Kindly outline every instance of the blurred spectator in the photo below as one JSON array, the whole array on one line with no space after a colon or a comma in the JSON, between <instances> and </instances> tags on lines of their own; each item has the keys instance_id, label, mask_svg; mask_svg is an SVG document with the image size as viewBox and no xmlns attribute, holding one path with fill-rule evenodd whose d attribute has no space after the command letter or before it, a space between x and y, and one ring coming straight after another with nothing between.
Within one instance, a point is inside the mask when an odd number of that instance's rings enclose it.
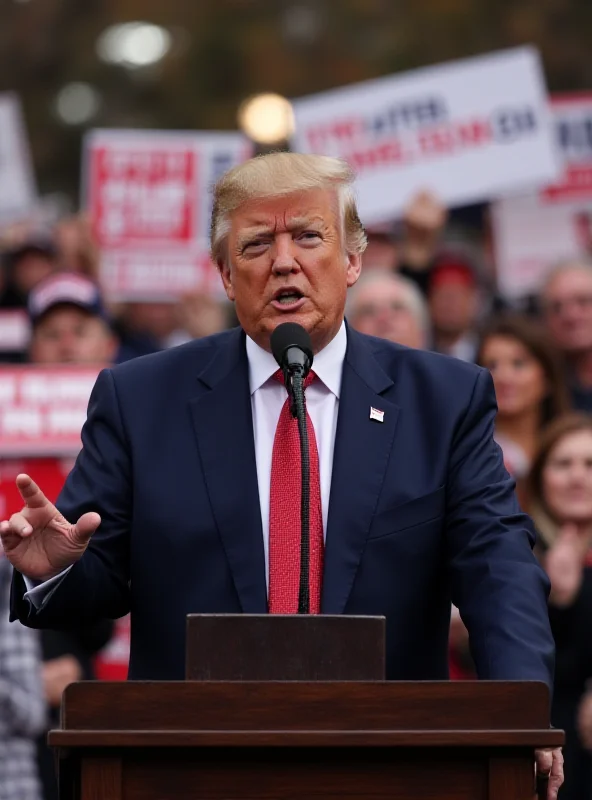
<instances>
[{"instance_id":1,"label":"blurred spectator","mask_svg":"<svg viewBox=\"0 0 592 800\"><path fill-rule=\"evenodd\" d=\"M592 563L590 556L592 543L592 416L573 413L558 418L543 432L527 485L528 510L532 516L539 535L537 553L551 580L550 617L557 650L551 724L566 731L565 758L565 784L560 793L561 800L580 800L592 797L592 743L589 732L580 737L577 730L578 712L588 682L592 677ZM584 714L582 731L588 730Z\"/></svg>"},{"instance_id":2,"label":"blurred spectator","mask_svg":"<svg viewBox=\"0 0 592 800\"><path fill-rule=\"evenodd\" d=\"M192 339L200 338L221 332L229 326L229 317L227 305L212 297L204 292L198 290L193 292L187 292L181 297L176 307L176 318L180 329L185 332L187 338Z\"/></svg>"},{"instance_id":3,"label":"blurred spectator","mask_svg":"<svg viewBox=\"0 0 592 800\"><path fill-rule=\"evenodd\" d=\"M592 411L592 262L585 260L563 262L550 272L541 294L541 305L546 323L552 336L565 355L568 369L568 376L574 408L586 411Z\"/></svg>"},{"instance_id":4,"label":"blurred spectator","mask_svg":"<svg viewBox=\"0 0 592 800\"><path fill-rule=\"evenodd\" d=\"M121 361L184 343L190 340L220 332L227 327L229 320L225 304L198 290L194 292L188 292L177 302L132 302L121 305L116 314L116 329L121 342L120 354L116 360Z\"/></svg>"},{"instance_id":5,"label":"blurred spectator","mask_svg":"<svg viewBox=\"0 0 592 800\"><path fill-rule=\"evenodd\" d=\"M98 287L85 277L72 273L57 273L41 283L30 293L28 307L32 328L30 348L30 361L41 364L92 363L112 363L116 352L117 340L111 329Z\"/></svg>"},{"instance_id":6,"label":"blurred spectator","mask_svg":"<svg viewBox=\"0 0 592 800\"><path fill-rule=\"evenodd\" d=\"M445 228L448 216L447 210L433 194L425 189L413 196L403 213L400 252L399 272L415 281L423 292L427 293L429 274ZM366 264L366 254L363 260Z\"/></svg>"},{"instance_id":7,"label":"blurred spectator","mask_svg":"<svg viewBox=\"0 0 592 800\"><path fill-rule=\"evenodd\" d=\"M86 215L80 214L62 219L55 228L55 240L59 252L60 268L66 271L78 272L96 282L99 278L99 250L95 242L90 221Z\"/></svg>"},{"instance_id":8,"label":"blurred spectator","mask_svg":"<svg viewBox=\"0 0 592 800\"><path fill-rule=\"evenodd\" d=\"M413 348L423 348L427 346L429 331L429 319L426 302L415 284L407 279L395 274L371 271L363 274L356 284L349 290L348 303L348 319L352 326L363 333L382 338Z\"/></svg>"},{"instance_id":9,"label":"blurred spectator","mask_svg":"<svg viewBox=\"0 0 592 800\"><path fill-rule=\"evenodd\" d=\"M56 247L51 237L44 235L27 237L4 252L5 278L5 285L0 298L0 308L22 308L26 306L28 294L37 285L57 270L58 262L58 255Z\"/></svg>"},{"instance_id":10,"label":"blurred spectator","mask_svg":"<svg viewBox=\"0 0 592 800\"><path fill-rule=\"evenodd\" d=\"M519 316L503 316L492 321L482 334L477 354L477 362L491 371L494 382L498 406L495 437L502 449L507 470L517 479L525 478L537 448L541 428L555 417L569 409L569 398L563 374L560 355L542 327L535 322Z\"/></svg>"},{"instance_id":11,"label":"blurred spectator","mask_svg":"<svg viewBox=\"0 0 592 800\"><path fill-rule=\"evenodd\" d=\"M364 269L389 272L396 268L398 261L398 254L396 242L394 236L387 230L373 229L371 228L366 230L367 240L367 246L364 252L363 260L364 262Z\"/></svg>"},{"instance_id":12,"label":"blurred spectator","mask_svg":"<svg viewBox=\"0 0 592 800\"><path fill-rule=\"evenodd\" d=\"M429 273L427 285L427 295L433 329L432 349L438 352L453 356L466 361L474 361L476 356L477 336L476 329L481 310L481 292L475 267L467 255L460 250L441 253L435 260Z\"/></svg>"},{"instance_id":13,"label":"blurred spectator","mask_svg":"<svg viewBox=\"0 0 592 800\"><path fill-rule=\"evenodd\" d=\"M38 632L24 627L18 622L9 623L9 600L12 569L0 550L0 707L3 711L0 715L0 797L4 800L39 800L43 797L36 764L35 739L45 728L45 705L42 686Z\"/></svg>"}]
</instances>

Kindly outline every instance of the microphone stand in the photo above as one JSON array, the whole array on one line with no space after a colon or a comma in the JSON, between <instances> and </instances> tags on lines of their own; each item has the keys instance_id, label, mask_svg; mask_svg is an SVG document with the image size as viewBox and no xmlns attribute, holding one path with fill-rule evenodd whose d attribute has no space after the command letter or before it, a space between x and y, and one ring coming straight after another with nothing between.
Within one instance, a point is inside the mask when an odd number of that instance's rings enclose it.
<instances>
[{"instance_id":1,"label":"microphone stand","mask_svg":"<svg viewBox=\"0 0 592 800\"><path fill-rule=\"evenodd\" d=\"M286 371L285 378L290 391L291 403L290 409L293 417L297 419L299 432L301 459L301 537L300 576L298 610L298 614L310 614L309 574L310 568L310 465L306 407L304 389L304 367L299 365L293 365Z\"/></svg>"}]
</instances>

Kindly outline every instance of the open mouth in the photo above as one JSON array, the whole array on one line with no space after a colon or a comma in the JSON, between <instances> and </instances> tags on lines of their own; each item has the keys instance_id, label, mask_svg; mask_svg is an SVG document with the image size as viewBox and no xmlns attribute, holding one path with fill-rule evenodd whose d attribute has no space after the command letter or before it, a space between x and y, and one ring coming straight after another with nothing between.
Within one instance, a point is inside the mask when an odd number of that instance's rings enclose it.
<instances>
[{"instance_id":1,"label":"open mouth","mask_svg":"<svg viewBox=\"0 0 592 800\"><path fill-rule=\"evenodd\" d=\"M303 300L304 296L299 290L291 288L287 288L277 292L274 296L274 303L280 306L289 307L293 306Z\"/></svg>"}]
</instances>

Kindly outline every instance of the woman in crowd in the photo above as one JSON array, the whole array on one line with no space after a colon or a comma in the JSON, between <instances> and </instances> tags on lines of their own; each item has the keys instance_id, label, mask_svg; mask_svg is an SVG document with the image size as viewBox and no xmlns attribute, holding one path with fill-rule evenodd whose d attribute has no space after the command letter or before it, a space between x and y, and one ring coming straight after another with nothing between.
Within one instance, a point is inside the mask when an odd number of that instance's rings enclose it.
<instances>
[{"instance_id":1,"label":"woman in crowd","mask_svg":"<svg viewBox=\"0 0 592 800\"><path fill-rule=\"evenodd\" d=\"M582 744L588 740L578 728L578 711L585 693L586 685L592 674L592 416L573 413L558 418L542 432L526 487L526 506L534 521L538 536L536 551L551 581L552 586L549 604L550 617L556 644L556 671L551 719L553 725L566 731L566 743L564 748L566 780L560 794L562 800L586 800L592 798L592 755Z\"/></svg>"},{"instance_id":2,"label":"woman in crowd","mask_svg":"<svg viewBox=\"0 0 592 800\"><path fill-rule=\"evenodd\" d=\"M495 387L498 405L495 436L502 449L507 469L519 481L527 475L536 449L540 430L546 424L569 408L568 394L564 379L560 357L544 331L535 322L523 317L504 316L493 320L482 334L477 355L477 362L491 371Z\"/></svg>"},{"instance_id":3,"label":"woman in crowd","mask_svg":"<svg viewBox=\"0 0 592 800\"><path fill-rule=\"evenodd\" d=\"M568 409L568 396L560 359L544 330L528 318L506 315L492 319L481 335L476 361L491 372L494 382L498 405L495 436L503 451L506 467L517 481L519 498L523 500L523 485L536 450L541 429L545 424ZM450 675L456 679L467 679L474 676L474 668L468 645L468 633L454 608L450 632Z\"/></svg>"}]
</instances>

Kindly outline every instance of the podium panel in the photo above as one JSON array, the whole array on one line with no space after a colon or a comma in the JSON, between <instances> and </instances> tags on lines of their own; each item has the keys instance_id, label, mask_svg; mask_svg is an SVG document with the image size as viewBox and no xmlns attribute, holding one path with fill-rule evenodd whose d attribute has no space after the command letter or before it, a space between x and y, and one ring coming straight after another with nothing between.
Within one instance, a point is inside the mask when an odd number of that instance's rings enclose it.
<instances>
[{"instance_id":1,"label":"podium panel","mask_svg":"<svg viewBox=\"0 0 592 800\"><path fill-rule=\"evenodd\" d=\"M63 696L61 729L50 732L49 743L59 750L62 800L250 800L258 797L267 800L341 800L345 798L407 800L426 798L434 800L532 800L534 793L534 748L560 746L564 734L548 728L549 697L546 685L534 682L297 682L260 682L180 682L80 683L69 686Z\"/></svg>"}]
</instances>

